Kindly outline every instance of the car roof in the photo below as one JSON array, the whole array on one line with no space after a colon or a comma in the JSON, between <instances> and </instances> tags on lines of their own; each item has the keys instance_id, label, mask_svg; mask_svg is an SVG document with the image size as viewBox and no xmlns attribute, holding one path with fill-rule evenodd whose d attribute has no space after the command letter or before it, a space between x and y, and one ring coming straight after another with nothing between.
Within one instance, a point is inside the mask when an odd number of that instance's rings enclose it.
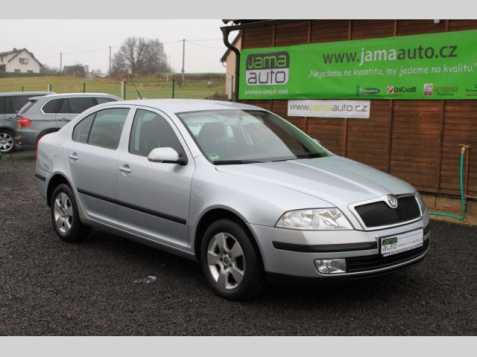
<instances>
[{"instance_id":1,"label":"car roof","mask_svg":"<svg viewBox=\"0 0 477 357\"><path fill-rule=\"evenodd\" d=\"M19 91L17 92L0 92L0 97L15 96L43 96L49 94L53 93L52 92L44 91Z\"/></svg>"},{"instance_id":2,"label":"car roof","mask_svg":"<svg viewBox=\"0 0 477 357\"><path fill-rule=\"evenodd\" d=\"M84 97L107 97L118 98L118 97L107 93L103 93L87 92L84 93L82 92L78 93L53 93L43 96L31 98L34 99L40 99L38 98L45 99L65 98Z\"/></svg>"},{"instance_id":3,"label":"car roof","mask_svg":"<svg viewBox=\"0 0 477 357\"><path fill-rule=\"evenodd\" d=\"M197 99L144 99L140 100L132 100L120 101L112 103L107 103L110 105L121 105L123 104L141 106L145 106L170 112L175 113L209 110L231 110L236 109L240 110L249 109L262 110L264 109L251 105L228 101Z\"/></svg>"}]
</instances>

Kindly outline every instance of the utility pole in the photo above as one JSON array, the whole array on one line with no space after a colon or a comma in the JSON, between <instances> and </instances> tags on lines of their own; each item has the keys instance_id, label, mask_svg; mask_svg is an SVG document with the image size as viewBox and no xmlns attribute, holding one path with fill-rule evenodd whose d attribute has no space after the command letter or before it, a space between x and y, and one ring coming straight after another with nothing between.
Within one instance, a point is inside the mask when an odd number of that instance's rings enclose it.
<instances>
[{"instance_id":1,"label":"utility pole","mask_svg":"<svg viewBox=\"0 0 477 357\"><path fill-rule=\"evenodd\" d=\"M112 46L109 46L109 75L111 75L112 71Z\"/></svg>"},{"instance_id":2,"label":"utility pole","mask_svg":"<svg viewBox=\"0 0 477 357\"><path fill-rule=\"evenodd\" d=\"M63 54L60 50L59 63L59 71L61 74L62 70Z\"/></svg>"},{"instance_id":3,"label":"utility pole","mask_svg":"<svg viewBox=\"0 0 477 357\"><path fill-rule=\"evenodd\" d=\"M185 76L185 41L187 40L183 39L182 40L182 82L184 82Z\"/></svg>"}]
</instances>

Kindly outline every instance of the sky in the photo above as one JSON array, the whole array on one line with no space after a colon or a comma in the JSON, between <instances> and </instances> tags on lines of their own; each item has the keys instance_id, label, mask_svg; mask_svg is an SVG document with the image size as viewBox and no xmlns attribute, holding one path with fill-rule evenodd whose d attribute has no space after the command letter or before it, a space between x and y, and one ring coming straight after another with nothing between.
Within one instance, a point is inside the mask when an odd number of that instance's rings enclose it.
<instances>
[{"instance_id":1,"label":"sky","mask_svg":"<svg viewBox=\"0 0 477 357\"><path fill-rule=\"evenodd\" d=\"M40 62L50 67L59 68L60 52L63 52L63 65L83 64L88 65L91 70L100 70L106 74L109 66L109 46L112 46L113 54L127 37L133 36L159 40L164 43L164 47L170 64L175 71L179 72L181 68L182 54L182 39L186 38L185 65L185 70L190 73L207 72L224 72L224 67L220 62L220 58L226 49L222 42L222 35L219 27L223 25L222 20L68 20L0 20L0 53L14 48L26 48L35 54Z\"/></svg>"}]
</instances>

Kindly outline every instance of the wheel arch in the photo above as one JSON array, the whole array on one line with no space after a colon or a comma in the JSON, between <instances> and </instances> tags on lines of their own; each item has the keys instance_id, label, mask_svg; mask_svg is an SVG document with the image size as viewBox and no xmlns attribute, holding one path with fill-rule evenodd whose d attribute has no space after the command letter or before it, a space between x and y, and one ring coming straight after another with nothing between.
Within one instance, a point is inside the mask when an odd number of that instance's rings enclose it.
<instances>
[{"instance_id":1,"label":"wheel arch","mask_svg":"<svg viewBox=\"0 0 477 357\"><path fill-rule=\"evenodd\" d=\"M59 131L62 128L48 128L46 129L45 129L38 134L36 138L36 143L38 143L39 139L43 137L45 135Z\"/></svg>"},{"instance_id":2,"label":"wheel arch","mask_svg":"<svg viewBox=\"0 0 477 357\"><path fill-rule=\"evenodd\" d=\"M254 232L249 226L246 219L236 211L228 207L218 206L220 207L213 207L204 212L200 217L196 225L196 228L193 236L194 240L194 253L198 261L200 261L200 249L202 240L205 232L210 224L220 219L229 219L237 223L243 227L251 238L252 243L259 254L260 262L263 270L264 268L263 255L259 244Z\"/></svg>"},{"instance_id":3,"label":"wheel arch","mask_svg":"<svg viewBox=\"0 0 477 357\"><path fill-rule=\"evenodd\" d=\"M65 184L67 185L74 191L73 187L70 182L63 173L57 173L53 174L51 178L49 180L47 185L46 196L48 206L52 205L51 204L51 197L56 187L61 184Z\"/></svg>"}]
</instances>

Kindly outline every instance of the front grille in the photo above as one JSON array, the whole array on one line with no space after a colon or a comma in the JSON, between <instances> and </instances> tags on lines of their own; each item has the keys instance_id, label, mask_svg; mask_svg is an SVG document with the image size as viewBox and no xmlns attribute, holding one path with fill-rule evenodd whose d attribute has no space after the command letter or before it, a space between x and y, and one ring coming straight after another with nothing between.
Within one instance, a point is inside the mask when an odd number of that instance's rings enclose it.
<instances>
[{"instance_id":1,"label":"front grille","mask_svg":"<svg viewBox=\"0 0 477 357\"><path fill-rule=\"evenodd\" d=\"M362 205L354 207L355 209L360 216L365 225L369 228L396 224L412 220L418 218L420 215L420 211L419 206L414 196L403 196L398 198L398 207L394 209L388 206L384 201L380 201Z\"/></svg>"},{"instance_id":2,"label":"front grille","mask_svg":"<svg viewBox=\"0 0 477 357\"><path fill-rule=\"evenodd\" d=\"M383 268L401 263L412 259L420 255L427 249L429 244L429 240L427 239L423 242L423 246L415 249L390 256L384 257L380 254L360 257L351 257L346 259L347 267L347 272L357 272L373 270Z\"/></svg>"}]
</instances>

